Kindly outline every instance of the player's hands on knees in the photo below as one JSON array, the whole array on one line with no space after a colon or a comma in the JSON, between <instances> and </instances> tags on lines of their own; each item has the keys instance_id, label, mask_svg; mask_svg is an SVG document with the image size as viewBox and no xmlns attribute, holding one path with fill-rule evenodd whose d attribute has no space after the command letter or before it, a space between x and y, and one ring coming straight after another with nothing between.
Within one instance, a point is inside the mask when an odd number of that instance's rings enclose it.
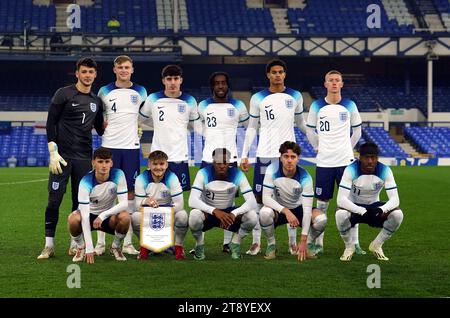
<instances>
[{"instance_id":1,"label":"player's hands on knees","mask_svg":"<svg viewBox=\"0 0 450 318\"><path fill-rule=\"evenodd\" d=\"M249 158L242 158L241 160L240 167L243 172L247 173L249 171L249 167L250 165L248 159Z\"/></svg>"},{"instance_id":2,"label":"player's hands on knees","mask_svg":"<svg viewBox=\"0 0 450 318\"><path fill-rule=\"evenodd\" d=\"M149 197L150 198L146 198L144 204L145 204L149 206L154 208L158 208L159 206L159 205L156 199Z\"/></svg>"},{"instance_id":3,"label":"player's hands on knees","mask_svg":"<svg viewBox=\"0 0 450 318\"><path fill-rule=\"evenodd\" d=\"M235 218L234 214L230 213L227 213L221 210L217 209L216 208L213 212L213 215L217 217L221 222L220 228L228 229L234 222Z\"/></svg>"},{"instance_id":4,"label":"player's hands on knees","mask_svg":"<svg viewBox=\"0 0 450 318\"><path fill-rule=\"evenodd\" d=\"M375 222L381 219L382 220L386 220L387 218L381 208L368 208L367 211L369 218L373 221L371 222Z\"/></svg>"},{"instance_id":5,"label":"player's hands on knees","mask_svg":"<svg viewBox=\"0 0 450 318\"><path fill-rule=\"evenodd\" d=\"M101 228L102 220L98 217L94 220L93 225L94 229L99 229Z\"/></svg>"},{"instance_id":6,"label":"player's hands on knees","mask_svg":"<svg viewBox=\"0 0 450 318\"><path fill-rule=\"evenodd\" d=\"M302 261L306 260L307 254L307 235L303 235L302 234L301 239L297 245L298 259L298 261Z\"/></svg>"},{"instance_id":7,"label":"player's hands on knees","mask_svg":"<svg viewBox=\"0 0 450 318\"><path fill-rule=\"evenodd\" d=\"M297 218L289 209L285 208L282 211L285 215L288 222L291 227L295 227L299 226L299 222Z\"/></svg>"},{"instance_id":8,"label":"player's hands on knees","mask_svg":"<svg viewBox=\"0 0 450 318\"><path fill-rule=\"evenodd\" d=\"M92 253L86 253L86 262L89 264L94 264L95 260L94 262L94 255L96 254Z\"/></svg>"}]
</instances>

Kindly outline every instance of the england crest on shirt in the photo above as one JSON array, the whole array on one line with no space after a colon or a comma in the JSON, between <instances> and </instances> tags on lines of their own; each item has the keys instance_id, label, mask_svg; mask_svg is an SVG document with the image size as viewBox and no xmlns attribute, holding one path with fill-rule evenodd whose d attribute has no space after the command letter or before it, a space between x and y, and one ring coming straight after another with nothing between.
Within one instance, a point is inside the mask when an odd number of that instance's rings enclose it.
<instances>
[{"instance_id":1,"label":"england crest on shirt","mask_svg":"<svg viewBox=\"0 0 450 318\"><path fill-rule=\"evenodd\" d=\"M168 190L165 190L161 191L161 196L162 198L166 198L170 196L170 192Z\"/></svg>"},{"instance_id":2,"label":"england crest on shirt","mask_svg":"<svg viewBox=\"0 0 450 318\"><path fill-rule=\"evenodd\" d=\"M341 122L346 122L348 118L348 113L346 112L340 112L339 114L339 118Z\"/></svg>"},{"instance_id":3,"label":"england crest on shirt","mask_svg":"<svg viewBox=\"0 0 450 318\"><path fill-rule=\"evenodd\" d=\"M301 193L301 189L300 187L296 187L292 189L295 191L293 191L295 196L299 196Z\"/></svg>"},{"instance_id":4,"label":"england crest on shirt","mask_svg":"<svg viewBox=\"0 0 450 318\"><path fill-rule=\"evenodd\" d=\"M181 113L185 113L186 107L186 105L184 104L178 104L178 112Z\"/></svg>"},{"instance_id":5,"label":"england crest on shirt","mask_svg":"<svg viewBox=\"0 0 450 318\"><path fill-rule=\"evenodd\" d=\"M138 101L138 95L132 94L134 95L130 95L131 103L135 105L137 105Z\"/></svg>"},{"instance_id":6,"label":"england crest on shirt","mask_svg":"<svg viewBox=\"0 0 450 318\"><path fill-rule=\"evenodd\" d=\"M94 103L90 103L90 108L92 112L96 112L97 108L97 105Z\"/></svg>"},{"instance_id":7,"label":"england crest on shirt","mask_svg":"<svg viewBox=\"0 0 450 318\"><path fill-rule=\"evenodd\" d=\"M286 107L288 108L292 108L293 106L293 100L291 99L286 99L285 102Z\"/></svg>"},{"instance_id":8,"label":"england crest on shirt","mask_svg":"<svg viewBox=\"0 0 450 318\"><path fill-rule=\"evenodd\" d=\"M380 190L383 186L383 182L382 181L375 183L373 186L374 190Z\"/></svg>"},{"instance_id":9,"label":"england crest on shirt","mask_svg":"<svg viewBox=\"0 0 450 318\"><path fill-rule=\"evenodd\" d=\"M150 218L150 228L156 231L158 231L164 228L165 226L165 217L163 213L151 213Z\"/></svg>"},{"instance_id":10,"label":"england crest on shirt","mask_svg":"<svg viewBox=\"0 0 450 318\"><path fill-rule=\"evenodd\" d=\"M228 108L227 111L228 118L229 117L231 118L235 116L235 112L234 108Z\"/></svg>"}]
</instances>

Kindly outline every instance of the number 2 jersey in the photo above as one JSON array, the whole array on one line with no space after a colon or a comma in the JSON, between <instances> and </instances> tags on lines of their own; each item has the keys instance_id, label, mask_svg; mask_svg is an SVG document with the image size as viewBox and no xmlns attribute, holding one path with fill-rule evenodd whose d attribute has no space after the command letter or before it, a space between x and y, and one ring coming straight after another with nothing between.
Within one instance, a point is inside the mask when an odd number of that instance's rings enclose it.
<instances>
[{"instance_id":1,"label":"number 2 jersey","mask_svg":"<svg viewBox=\"0 0 450 318\"><path fill-rule=\"evenodd\" d=\"M353 101L344 98L337 104L329 104L324 97L313 102L310 107L307 122L307 126L316 129L318 136L318 149L316 166L321 167L341 167L349 165L354 159L353 151L350 138L351 128L360 126L362 122L356 105Z\"/></svg>"},{"instance_id":2,"label":"number 2 jersey","mask_svg":"<svg viewBox=\"0 0 450 318\"><path fill-rule=\"evenodd\" d=\"M196 100L189 94L183 93L177 98L171 98L166 96L163 90L149 95L139 113L146 119L151 119L154 127L154 134L151 147L151 151L160 150L167 154L170 162L188 161L188 152L187 135L189 122L199 119Z\"/></svg>"},{"instance_id":3,"label":"number 2 jersey","mask_svg":"<svg viewBox=\"0 0 450 318\"><path fill-rule=\"evenodd\" d=\"M118 88L114 82L102 87L99 91L98 95L102 100L104 105L103 114L108 124L102 137L102 146L115 149L140 149L140 144L138 133L138 125L139 109L144 102L147 96L147 92L145 88L134 83L130 88Z\"/></svg>"}]
</instances>

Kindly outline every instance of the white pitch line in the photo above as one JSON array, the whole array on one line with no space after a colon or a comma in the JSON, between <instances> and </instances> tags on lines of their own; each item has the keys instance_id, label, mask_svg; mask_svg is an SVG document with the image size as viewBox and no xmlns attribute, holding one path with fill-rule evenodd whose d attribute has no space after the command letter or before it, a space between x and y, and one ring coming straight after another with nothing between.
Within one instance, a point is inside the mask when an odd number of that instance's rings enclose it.
<instances>
[{"instance_id":1,"label":"white pitch line","mask_svg":"<svg viewBox=\"0 0 450 318\"><path fill-rule=\"evenodd\" d=\"M2 185L8 185L23 184L39 182L48 181L48 178L44 179L39 179L26 181L12 182L0 183L0 187Z\"/></svg>"}]
</instances>

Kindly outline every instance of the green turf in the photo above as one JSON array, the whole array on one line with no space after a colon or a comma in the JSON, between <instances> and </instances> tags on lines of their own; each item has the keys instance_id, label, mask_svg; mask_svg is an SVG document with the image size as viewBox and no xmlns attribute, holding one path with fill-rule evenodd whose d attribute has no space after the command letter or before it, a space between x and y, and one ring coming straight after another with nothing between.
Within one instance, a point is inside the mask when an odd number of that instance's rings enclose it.
<instances>
[{"instance_id":1,"label":"green turf","mask_svg":"<svg viewBox=\"0 0 450 318\"><path fill-rule=\"evenodd\" d=\"M450 296L450 256L448 238L450 219L447 206L449 191L450 168L444 167L395 167L394 172L399 188L401 203L405 216L402 226L384 248L386 255L392 259L388 262L377 261L371 254L356 256L348 263L343 263L338 259L343 250L343 244L336 229L332 203L329 210L329 221L325 237L325 254L318 259L300 263L292 256L288 255L286 227L282 226L277 229L278 247L278 259L265 261L261 255L254 257L246 256L238 261L233 261L228 254L222 254L222 233L219 228L206 232L206 260L202 262L195 261L188 256L187 260L180 262L168 255L153 257L148 261L139 261L129 258L127 262L117 262L109 255L97 257L94 265L81 264L81 289L69 289L65 283L68 277L67 266L73 263L66 254L69 240L65 222L70 208L69 188L62 205L56 239L56 258L43 261L35 260L44 245L44 212L47 198L46 181L17 184L14 182L47 179L47 168L0 168L0 211L1 215L0 238L0 275L1 297L437 297ZM365 285L369 274L365 271L370 264L379 264L381 268L381 289L370 289ZM379 230L360 225L360 244L366 249ZM187 250L193 246L192 235L188 233L185 245ZM246 250L252 240L249 236L244 240L242 250Z\"/></svg>"}]
</instances>

